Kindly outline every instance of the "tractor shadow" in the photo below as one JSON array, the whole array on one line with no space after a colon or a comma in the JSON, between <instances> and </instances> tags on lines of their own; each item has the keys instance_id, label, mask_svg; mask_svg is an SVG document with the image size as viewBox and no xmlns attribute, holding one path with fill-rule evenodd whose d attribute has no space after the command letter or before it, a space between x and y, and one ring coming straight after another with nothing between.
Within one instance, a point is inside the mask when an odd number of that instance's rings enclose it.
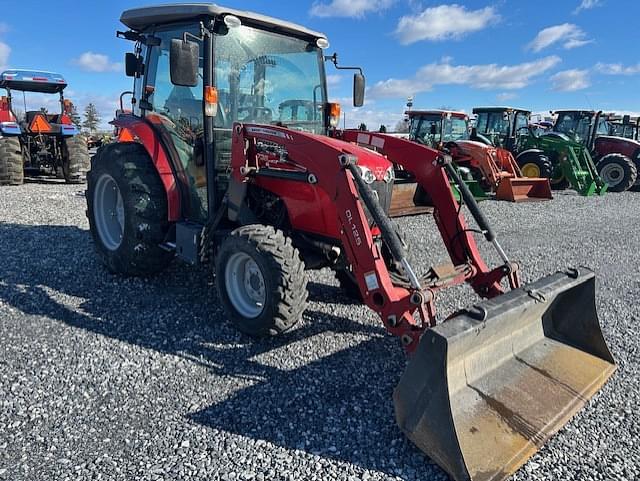
<instances>
[{"instance_id":1,"label":"tractor shadow","mask_svg":"<svg viewBox=\"0 0 640 481\"><path fill-rule=\"evenodd\" d=\"M123 278L109 274L97 260L88 231L72 226L34 226L0 223L0 250L4 253L0 266L0 299L3 304L27 314L51 319L113 339L182 358L206 368L211 375L242 379L248 386L237 390L224 400L197 411L183 413L188 421L278 446L396 476L408 469L413 473L408 479L446 479L442 472L404 438L395 424L391 395L405 362L399 344L378 326L361 323L323 311L307 311L301 324L291 332L275 338L256 341L240 334L226 319L215 299L215 293L207 269L191 269L176 262L163 274L149 279ZM334 300L351 303L336 287L310 282L310 298L319 301ZM324 336L312 349L323 349L326 354L312 357L295 355L311 348L305 343L314 336Z\"/></svg>"}]
</instances>

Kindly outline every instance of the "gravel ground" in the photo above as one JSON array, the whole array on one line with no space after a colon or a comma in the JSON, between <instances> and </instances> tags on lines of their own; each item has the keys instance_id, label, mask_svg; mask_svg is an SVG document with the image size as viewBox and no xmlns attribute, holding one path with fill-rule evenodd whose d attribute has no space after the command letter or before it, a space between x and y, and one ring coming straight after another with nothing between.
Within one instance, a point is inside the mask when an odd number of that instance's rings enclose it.
<instances>
[{"instance_id":1,"label":"gravel ground","mask_svg":"<svg viewBox=\"0 0 640 481\"><path fill-rule=\"evenodd\" d=\"M280 339L256 342L238 334L226 321L213 296L206 272L175 263L166 274L152 279L120 279L109 274L98 263L91 246L82 188L50 182L0 189L0 480L191 480L299 480L358 479L447 480L446 475L400 435L394 421L391 394L406 362L397 340L385 334L379 321L363 306L352 304L340 293L330 271L311 273L309 307L297 329ZM586 265L598 271L598 310L607 341L620 366L616 375L596 397L512 479L517 480L571 480L640 479L640 421L637 414L640 399L638 322L640 317L640 193L615 194L587 199L561 192L551 203L521 204L486 202L482 204L511 256L521 263L524 280L532 280L567 266ZM400 221L416 260L441 259L444 251L429 216ZM443 314L476 301L465 287L447 291L437 304Z\"/></svg>"}]
</instances>

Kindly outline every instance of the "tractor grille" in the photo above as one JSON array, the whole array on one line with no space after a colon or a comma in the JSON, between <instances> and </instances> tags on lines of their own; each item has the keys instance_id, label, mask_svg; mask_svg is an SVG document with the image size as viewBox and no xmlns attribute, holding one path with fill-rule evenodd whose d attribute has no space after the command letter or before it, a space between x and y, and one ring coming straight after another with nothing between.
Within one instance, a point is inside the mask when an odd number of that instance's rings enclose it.
<instances>
[{"instance_id":1,"label":"tractor grille","mask_svg":"<svg viewBox=\"0 0 640 481\"><path fill-rule=\"evenodd\" d=\"M376 195L379 203L385 213L388 213L391 202L391 198L393 187L393 182L387 183L383 181L374 181L370 186ZM366 206L362 202L362 206L365 212L368 221L370 225L374 225L374 220Z\"/></svg>"}]
</instances>

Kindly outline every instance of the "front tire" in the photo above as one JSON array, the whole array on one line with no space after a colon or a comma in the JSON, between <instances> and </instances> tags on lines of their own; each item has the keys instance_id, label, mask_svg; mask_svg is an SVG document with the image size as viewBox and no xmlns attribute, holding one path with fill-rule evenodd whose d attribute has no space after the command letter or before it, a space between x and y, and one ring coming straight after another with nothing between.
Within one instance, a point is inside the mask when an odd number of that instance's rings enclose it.
<instances>
[{"instance_id":1,"label":"front tire","mask_svg":"<svg viewBox=\"0 0 640 481\"><path fill-rule=\"evenodd\" d=\"M532 154L528 155L526 154L517 158L517 163L524 177L533 178L551 178L553 174L553 167L551 162L547 156L539 154Z\"/></svg>"},{"instance_id":2,"label":"front tire","mask_svg":"<svg viewBox=\"0 0 640 481\"><path fill-rule=\"evenodd\" d=\"M241 332L256 337L272 336L288 331L297 323L305 309L308 294L305 267L298 251L292 244L291 240L281 231L269 226L255 224L240 227L232 231L221 244L216 257L216 280L220 300L225 310L234 324Z\"/></svg>"},{"instance_id":3,"label":"front tire","mask_svg":"<svg viewBox=\"0 0 640 481\"><path fill-rule=\"evenodd\" d=\"M608 186L608 191L617 192L622 192L627 190L634 186L637 178L637 169L633 160L626 156L618 153L614 153L603 156L597 163L596 167L601 178Z\"/></svg>"},{"instance_id":4,"label":"front tire","mask_svg":"<svg viewBox=\"0 0 640 481\"><path fill-rule=\"evenodd\" d=\"M21 185L24 180L24 162L21 145L18 137L0 137L0 185Z\"/></svg>"},{"instance_id":5,"label":"front tire","mask_svg":"<svg viewBox=\"0 0 640 481\"><path fill-rule=\"evenodd\" d=\"M63 139L62 148L62 173L64 178L67 183L76 184L80 184L86 182L86 174L90 166L90 157L86 140L80 136L75 136Z\"/></svg>"},{"instance_id":6,"label":"front tire","mask_svg":"<svg viewBox=\"0 0 640 481\"><path fill-rule=\"evenodd\" d=\"M150 157L142 145L135 143L114 143L101 148L92 159L92 165L87 178L88 182L86 195L90 230L99 257L111 272L124 275L139 276L152 275L165 269L173 258L173 254L161 248L169 229L167 199L162 182Z\"/></svg>"}]
</instances>

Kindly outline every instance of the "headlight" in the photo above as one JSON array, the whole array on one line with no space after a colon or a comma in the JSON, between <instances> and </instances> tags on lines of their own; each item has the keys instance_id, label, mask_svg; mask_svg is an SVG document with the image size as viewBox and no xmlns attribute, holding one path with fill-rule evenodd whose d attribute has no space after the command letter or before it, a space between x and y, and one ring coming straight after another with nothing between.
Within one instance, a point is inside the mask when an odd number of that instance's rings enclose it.
<instances>
[{"instance_id":1,"label":"headlight","mask_svg":"<svg viewBox=\"0 0 640 481\"><path fill-rule=\"evenodd\" d=\"M388 168L385 173L383 179L385 183L389 183L393 181L395 176L394 175L394 170L393 166L392 166Z\"/></svg>"},{"instance_id":2,"label":"headlight","mask_svg":"<svg viewBox=\"0 0 640 481\"><path fill-rule=\"evenodd\" d=\"M373 173L369 168L362 166L358 166L359 171L362 178L365 182L365 183L369 184L373 183L376 179L374 174Z\"/></svg>"}]
</instances>

